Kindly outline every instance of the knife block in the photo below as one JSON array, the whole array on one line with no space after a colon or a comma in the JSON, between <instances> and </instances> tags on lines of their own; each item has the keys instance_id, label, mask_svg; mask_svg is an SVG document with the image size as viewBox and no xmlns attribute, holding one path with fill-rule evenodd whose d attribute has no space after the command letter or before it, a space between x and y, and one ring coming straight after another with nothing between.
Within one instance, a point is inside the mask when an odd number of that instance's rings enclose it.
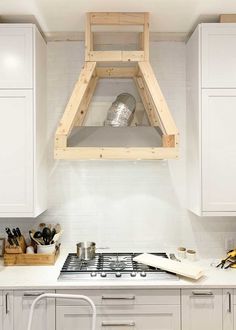
<instances>
[{"instance_id":1,"label":"knife block","mask_svg":"<svg viewBox=\"0 0 236 330\"><path fill-rule=\"evenodd\" d=\"M6 242L5 249L5 253L10 254L16 254L25 253L26 251L26 244L24 236L20 236L22 237L17 238L19 245L20 246L13 245L15 246L11 246L8 242Z\"/></svg>"}]
</instances>

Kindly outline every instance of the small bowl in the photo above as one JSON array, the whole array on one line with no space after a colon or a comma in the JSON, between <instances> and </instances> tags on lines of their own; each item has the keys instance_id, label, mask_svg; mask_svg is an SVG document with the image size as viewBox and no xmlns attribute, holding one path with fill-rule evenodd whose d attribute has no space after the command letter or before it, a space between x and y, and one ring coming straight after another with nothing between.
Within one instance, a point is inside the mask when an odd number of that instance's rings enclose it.
<instances>
[{"instance_id":1,"label":"small bowl","mask_svg":"<svg viewBox=\"0 0 236 330\"><path fill-rule=\"evenodd\" d=\"M37 245L37 253L40 254L53 254L55 250L55 242L54 244L46 245Z\"/></svg>"}]
</instances>

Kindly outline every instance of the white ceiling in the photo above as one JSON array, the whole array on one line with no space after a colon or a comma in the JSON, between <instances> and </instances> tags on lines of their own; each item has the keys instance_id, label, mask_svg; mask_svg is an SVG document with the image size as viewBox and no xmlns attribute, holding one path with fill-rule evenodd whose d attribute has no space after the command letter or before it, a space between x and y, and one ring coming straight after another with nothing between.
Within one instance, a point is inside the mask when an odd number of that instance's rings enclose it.
<instances>
[{"instance_id":1,"label":"white ceiling","mask_svg":"<svg viewBox=\"0 0 236 330\"><path fill-rule=\"evenodd\" d=\"M236 0L0 0L0 15L34 15L39 23L44 32L69 31L84 31L84 13L91 11L148 11L151 15L151 23L150 30L156 32L188 32L200 21L214 21L218 19L218 15L222 13L236 13Z\"/></svg>"}]
</instances>

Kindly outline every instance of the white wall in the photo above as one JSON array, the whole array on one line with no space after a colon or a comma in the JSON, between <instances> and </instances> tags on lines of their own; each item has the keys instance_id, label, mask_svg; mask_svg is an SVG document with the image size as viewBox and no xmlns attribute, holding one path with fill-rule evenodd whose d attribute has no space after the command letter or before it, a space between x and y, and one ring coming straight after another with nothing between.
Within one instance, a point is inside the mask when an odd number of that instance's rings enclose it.
<instances>
[{"instance_id":1,"label":"white wall","mask_svg":"<svg viewBox=\"0 0 236 330\"><path fill-rule=\"evenodd\" d=\"M189 248L196 248L201 255L215 255L223 253L225 237L236 237L236 225L235 218L199 218L188 212L185 208L185 118L186 111L185 94L185 44L178 42L158 42L151 44L151 62L181 134L181 152L179 161L141 161L135 162L129 161L53 161L53 138L58 121L64 110L66 103L83 64L84 46L82 42L50 42L48 46L48 141L50 146L49 157L51 171L49 186L49 210L36 220L12 220L1 221L0 228L2 232L6 224L13 226L19 225L25 230L37 222L60 222L65 231L62 243L75 246L76 242L83 240L94 240L100 246L126 250L163 250L167 248L175 248L180 245ZM102 101L111 102L117 94L125 89L137 95L130 82L124 85L119 81L112 84L105 82L99 85L90 111L97 111L96 102Z\"/></svg>"}]
</instances>

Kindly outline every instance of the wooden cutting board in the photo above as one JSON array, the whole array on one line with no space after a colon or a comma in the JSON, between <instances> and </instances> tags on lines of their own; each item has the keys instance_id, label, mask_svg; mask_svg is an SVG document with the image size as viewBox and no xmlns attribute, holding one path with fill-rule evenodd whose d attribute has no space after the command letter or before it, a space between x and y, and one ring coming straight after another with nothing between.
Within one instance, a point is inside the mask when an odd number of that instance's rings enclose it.
<instances>
[{"instance_id":1,"label":"wooden cutting board","mask_svg":"<svg viewBox=\"0 0 236 330\"><path fill-rule=\"evenodd\" d=\"M195 265L190 264L176 261L161 257L150 254L145 253L133 258L134 261L147 265L157 268L158 268L184 276L192 279L197 280L203 276L204 275L203 270L199 267Z\"/></svg>"}]
</instances>

